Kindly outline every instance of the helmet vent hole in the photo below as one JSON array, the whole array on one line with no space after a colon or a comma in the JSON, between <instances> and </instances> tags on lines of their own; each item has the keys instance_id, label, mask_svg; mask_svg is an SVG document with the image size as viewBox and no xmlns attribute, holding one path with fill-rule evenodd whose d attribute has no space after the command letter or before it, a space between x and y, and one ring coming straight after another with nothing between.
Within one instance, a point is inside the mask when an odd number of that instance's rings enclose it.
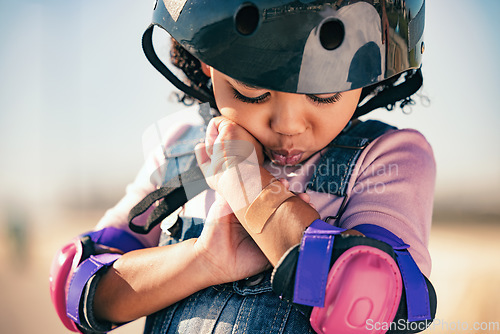
<instances>
[{"instance_id":1,"label":"helmet vent hole","mask_svg":"<svg viewBox=\"0 0 500 334\"><path fill-rule=\"evenodd\" d=\"M332 19L324 23L320 28L319 35L319 39L322 46L327 50L333 50L338 48L342 43L344 39L345 34L344 25L340 20L336 19Z\"/></svg>"},{"instance_id":2,"label":"helmet vent hole","mask_svg":"<svg viewBox=\"0 0 500 334\"><path fill-rule=\"evenodd\" d=\"M250 3L246 3L241 6L237 12L235 16L235 26L237 31L242 35L246 36L251 34L255 32L258 26L259 22L259 10L254 4Z\"/></svg>"}]
</instances>

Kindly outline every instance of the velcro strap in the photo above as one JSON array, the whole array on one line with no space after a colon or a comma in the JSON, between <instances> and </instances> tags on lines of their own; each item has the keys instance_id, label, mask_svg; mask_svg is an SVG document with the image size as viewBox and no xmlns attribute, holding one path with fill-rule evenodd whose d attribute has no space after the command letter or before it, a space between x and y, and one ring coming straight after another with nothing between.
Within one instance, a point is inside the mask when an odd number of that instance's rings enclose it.
<instances>
[{"instance_id":1,"label":"velcro strap","mask_svg":"<svg viewBox=\"0 0 500 334\"><path fill-rule=\"evenodd\" d=\"M79 312L79 306L83 290L88 280L100 269L104 266L110 265L119 258L122 254L110 253L105 253L107 254L92 255L86 260L81 263L75 271L71 280L68 291L66 303L66 313L69 318L80 325Z\"/></svg>"},{"instance_id":2,"label":"velcro strap","mask_svg":"<svg viewBox=\"0 0 500 334\"><path fill-rule=\"evenodd\" d=\"M411 255L407 250L410 246L391 232L379 226L368 224L362 224L353 228L362 233L367 237L379 240L387 243L395 250L396 258L404 284L405 289L408 314L408 321L432 320L429 299L429 294L426 282L424 277Z\"/></svg>"},{"instance_id":3,"label":"velcro strap","mask_svg":"<svg viewBox=\"0 0 500 334\"><path fill-rule=\"evenodd\" d=\"M311 306L318 306L323 307L324 303L327 279L330 267L330 262L335 236L346 230L331 225L319 219L313 222L305 231L301 243L297 267L294 291L294 302L300 304Z\"/></svg>"},{"instance_id":4,"label":"velcro strap","mask_svg":"<svg viewBox=\"0 0 500 334\"><path fill-rule=\"evenodd\" d=\"M408 321L430 320L432 319L431 314L428 289L423 275L410 254L407 250L395 250L398 265L403 279L406 295L408 315Z\"/></svg>"},{"instance_id":5,"label":"velcro strap","mask_svg":"<svg viewBox=\"0 0 500 334\"><path fill-rule=\"evenodd\" d=\"M370 224L362 224L354 227L353 229L358 231L362 233L367 237L382 241L390 245L393 249L397 250L401 250L406 249L410 247L408 244L404 243L404 241L391 232L386 229L376 225Z\"/></svg>"},{"instance_id":6,"label":"velcro strap","mask_svg":"<svg viewBox=\"0 0 500 334\"><path fill-rule=\"evenodd\" d=\"M138 249L141 249L145 247L135 236L128 232L114 227L108 227L85 234L90 237L93 242L99 244L119 249L124 252L127 252Z\"/></svg>"}]
</instances>

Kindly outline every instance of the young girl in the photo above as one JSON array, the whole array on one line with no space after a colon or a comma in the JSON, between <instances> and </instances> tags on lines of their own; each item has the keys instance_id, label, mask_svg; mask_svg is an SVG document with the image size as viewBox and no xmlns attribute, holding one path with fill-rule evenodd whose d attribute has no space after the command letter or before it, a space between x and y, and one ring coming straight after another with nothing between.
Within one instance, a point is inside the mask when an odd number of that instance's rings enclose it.
<instances>
[{"instance_id":1,"label":"young girl","mask_svg":"<svg viewBox=\"0 0 500 334\"><path fill-rule=\"evenodd\" d=\"M411 95L421 86L420 60L423 46L424 1L234 1L160 0L155 3L153 23L143 36L144 51L153 65L189 97L202 102L197 109L209 124L197 124L189 112L165 129L161 151L151 156L132 185L128 186L126 196L102 218L95 230L73 240L57 254L51 273L51 292L56 309L67 328L85 333L101 333L148 314L145 333L262 333L411 333L425 330L435 316L436 296L429 281L430 257L427 248L432 209L435 167L431 148L422 135L413 130L401 130L377 121L358 121L358 117L375 108L409 103ZM186 80L179 80L156 56L152 42L153 26L162 27L172 35L172 62L184 71Z\"/></svg>"}]
</instances>

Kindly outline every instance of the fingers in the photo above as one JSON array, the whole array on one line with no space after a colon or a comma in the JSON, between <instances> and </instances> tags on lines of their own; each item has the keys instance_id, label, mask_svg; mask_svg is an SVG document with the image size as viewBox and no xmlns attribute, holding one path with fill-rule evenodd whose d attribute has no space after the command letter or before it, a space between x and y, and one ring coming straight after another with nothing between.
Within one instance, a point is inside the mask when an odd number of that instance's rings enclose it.
<instances>
[{"instance_id":1,"label":"fingers","mask_svg":"<svg viewBox=\"0 0 500 334\"><path fill-rule=\"evenodd\" d=\"M278 179L285 187L288 191L289 189L289 187L290 185L288 180L281 178L279 179Z\"/></svg>"},{"instance_id":2,"label":"fingers","mask_svg":"<svg viewBox=\"0 0 500 334\"><path fill-rule=\"evenodd\" d=\"M221 131L224 127L235 123L222 116L212 118L207 126L206 134L205 139L205 148L209 157L211 157L213 153L213 149L219 135ZM220 142L220 137L219 140Z\"/></svg>"},{"instance_id":3,"label":"fingers","mask_svg":"<svg viewBox=\"0 0 500 334\"><path fill-rule=\"evenodd\" d=\"M309 204L311 204L310 201L310 196L306 193L299 193L295 195L297 196L303 200L305 202Z\"/></svg>"},{"instance_id":4,"label":"fingers","mask_svg":"<svg viewBox=\"0 0 500 334\"><path fill-rule=\"evenodd\" d=\"M311 199L309 194L305 193L295 193L294 191L294 194L305 202L309 204L312 208L316 210L316 208L312 202L311 204ZM290 184L288 180L282 178L278 180L284 185L287 190L289 190L290 186Z\"/></svg>"},{"instance_id":5,"label":"fingers","mask_svg":"<svg viewBox=\"0 0 500 334\"><path fill-rule=\"evenodd\" d=\"M212 118L207 126L206 134L205 139L205 149L209 157L213 154L213 146L219 134L218 127L220 123L220 118L222 117L214 117L216 118Z\"/></svg>"},{"instance_id":6,"label":"fingers","mask_svg":"<svg viewBox=\"0 0 500 334\"><path fill-rule=\"evenodd\" d=\"M96 243L95 245L94 243L94 249L96 253L96 254L115 253L120 254L124 254L124 252L119 249L111 247Z\"/></svg>"},{"instance_id":7,"label":"fingers","mask_svg":"<svg viewBox=\"0 0 500 334\"><path fill-rule=\"evenodd\" d=\"M365 236L364 234L356 230L350 229L348 230L347 230L343 232L341 232L341 235L350 236Z\"/></svg>"},{"instance_id":8,"label":"fingers","mask_svg":"<svg viewBox=\"0 0 500 334\"><path fill-rule=\"evenodd\" d=\"M198 164L200 167L206 163L210 161L209 155L207 151L206 144L207 143L200 143L195 146L195 154Z\"/></svg>"}]
</instances>

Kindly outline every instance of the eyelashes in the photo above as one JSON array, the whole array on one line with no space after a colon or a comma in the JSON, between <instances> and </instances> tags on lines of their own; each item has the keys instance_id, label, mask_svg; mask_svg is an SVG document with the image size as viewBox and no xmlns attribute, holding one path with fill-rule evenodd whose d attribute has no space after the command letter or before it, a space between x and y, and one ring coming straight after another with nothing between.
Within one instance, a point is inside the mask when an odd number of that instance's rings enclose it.
<instances>
[{"instance_id":1,"label":"eyelashes","mask_svg":"<svg viewBox=\"0 0 500 334\"><path fill-rule=\"evenodd\" d=\"M242 102L247 103L253 104L260 103L264 102L270 95L269 91L257 97L249 97L242 94L237 90L234 88L232 88L234 98Z\"/></svg>"},{"instance_id":2,"label":"eyelashes","mask_svg":"<svg viewBox=\"0 0 500 334\"><path fill-rule=\"evenodd\" d=\"M342 95L341 93L337 93L333 95L325 98L318 97L317 95L309 95L311 94L306 95L310 100L316 104L332 104L337 102L341 99Z\"/></svg>"},{"instance_id":3,"label":"eyelashes","mask_svg":"<svg viewBox=\"0 0 500 334\"><path fill-rule=\"evenodd\" d=\"M242 94L234 88L232 88L233 92L233 97L237 100L246 103L252 104L256 104L266 102L270 95L269 91L257 97L249 97ZM341 99L342 95L341 93L337 93L333 95L325 98L320 97L316 96L318 95L306 94L306 97L315 104L319 105L326 104L332 104L337 102Z\"/></svg>"}]
</instances>

